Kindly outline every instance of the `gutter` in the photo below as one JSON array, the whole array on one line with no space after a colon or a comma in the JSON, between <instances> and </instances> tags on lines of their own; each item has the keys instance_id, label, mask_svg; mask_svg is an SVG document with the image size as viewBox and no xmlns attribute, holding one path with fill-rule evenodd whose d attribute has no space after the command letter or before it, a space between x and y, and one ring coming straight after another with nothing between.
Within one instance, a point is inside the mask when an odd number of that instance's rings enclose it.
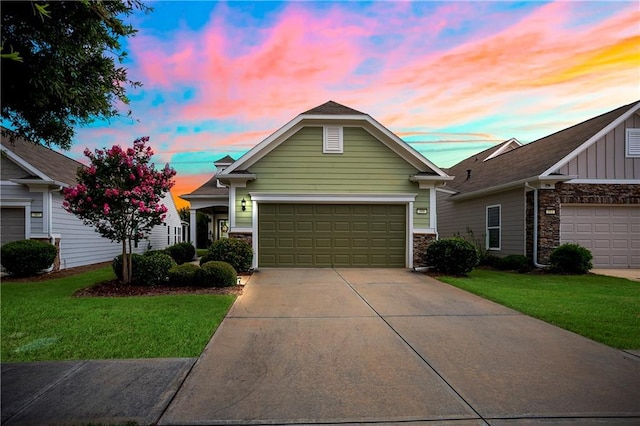
<instances>
[{"instance_id":1,"label":"gutter","mask_svg":"<svg viewBox=\"0 0 640 426\"><path fill-rule=\"evenodd\" d=\"M530 185L529 182L525 182L525 187L534 190L534 207L533 240L533 263L535 267L540 268L547 268L550 266L538 263L538 193L538 189Z\"/></svg>"}]
</instances>

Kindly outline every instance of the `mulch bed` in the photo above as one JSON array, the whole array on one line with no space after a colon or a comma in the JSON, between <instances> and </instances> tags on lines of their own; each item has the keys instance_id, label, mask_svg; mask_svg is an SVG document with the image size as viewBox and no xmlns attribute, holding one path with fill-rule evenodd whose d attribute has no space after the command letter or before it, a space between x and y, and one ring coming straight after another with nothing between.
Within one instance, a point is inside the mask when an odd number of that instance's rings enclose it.
<instances>
[{"instance_id":1,"label":"mulch bed","mask_svg":"<svg viewBox=\"0 0 640 426\"><path fill-rule=\"evenodd\" d=\"M99 283L93 286L78 290L74 295L76 297L118 297L141 296L175 295L178 294L202 294L237 295L242 294L243 286L239 285L228 287L217 288L213 287L208 288L192 286L185 287L163 286L141 286L124 284L116 280Z\"/></svg>"},{"instance_id":2,"label":"mulch bed","mask_svg":"<svg viewBox=\"0 0 640 426\"><path fill-rule=\"evenodd\" d=\"M238 285L230 287L218 288L207 288L192 286L187 287L163 286L143 286L129 285L121 283L116 279L99 283L92 286L78 290L74 295L76 297L119 297L142 296L151 296L181 294L202 294L241 295L243 290L244 285ZM111 261L101 263L66 269L54 272L47 273L31 277L18 278L9 276L2 277L2 283L29 283L47 281L60 278L64 278L98 269L111 265ZM246 276L243 276L243 282L246 282Z\"/></svg>"}]
</instances>

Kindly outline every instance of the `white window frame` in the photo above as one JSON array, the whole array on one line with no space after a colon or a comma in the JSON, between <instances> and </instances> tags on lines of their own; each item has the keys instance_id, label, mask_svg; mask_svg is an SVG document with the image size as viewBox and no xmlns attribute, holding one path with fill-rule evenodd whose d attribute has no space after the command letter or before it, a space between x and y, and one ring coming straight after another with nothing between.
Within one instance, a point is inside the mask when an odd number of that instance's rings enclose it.
<instances>
[{"instance_id":1,"label":"white window frame","mask_svg":"<svg viewBox=\"0 0 640 426\"><path fill-rule=\"evenodd\" d=\"M501 250L501 222L502 220L501 207L500 203L495 205L490 205L486 206L486 215L485 213L486 218L485 222L486 226L486 246L487 250L493 250L497 251ZM498 222L499 222L497 226L489 226L489 210L494 208L498 208ZM490 230L498 230L498 247L490 247Z\"/></svg>"},{"instance_id":2,"label":"white window frame","mask_svg":"<svg viewBox=\"0 0 640 426\"><path fill-rule=\"evenodd\" d=\"M625 154L627 158L640 158L640 128L626 128L625 149Z\"/></svg>"},{"instance_id":3,"label":"white window frame","mask_svg":"<svg viewBox=\"0 0 640 426\"><path fill-rule=\"evenodd\" d=\"M323 126L323 154L343 154L343 126Z\"/></svg>"}]
</instances>

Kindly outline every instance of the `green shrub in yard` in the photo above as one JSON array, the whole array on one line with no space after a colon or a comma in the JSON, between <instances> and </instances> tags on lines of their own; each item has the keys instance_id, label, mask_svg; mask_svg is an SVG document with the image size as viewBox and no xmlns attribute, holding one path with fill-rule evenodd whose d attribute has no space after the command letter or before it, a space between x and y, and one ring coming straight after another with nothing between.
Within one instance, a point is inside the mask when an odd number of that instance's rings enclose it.
<instances>
[{"instance_id":1,"label":"green shrub in yard","mask_svg":"<svg viewBox=\"0 0 640 426\"><path fill-rule=\"evenodd\" d=\"M215 256L209 253L207 253L200 258L199 263L200 266L204 265L204 264L215 260Z\"/></svg>"},{"instance_id":2,"label":"green shrub in yard","mask_svg":"<svg viewBox=\"0 0 640 426\"><path fill-rule=\"evenodd\" d=\"M118 255L113 259L112 264L112 268L118 279L121 281L123 280L122 271L122 255ZM133 276L135 279L135 272L138 267L143 256L136 253L131 253L131 259L133 271Z\"/></svg>"},{"instance_id":3,"label":"green shrub in yard","mask_svg":"<svg viewBox=\"0 0 640 426\"><path fill-rule=\"evenodd\" d=\"M34 240L20 240L4 244L1 248L0 254L2 265L11 275L18 276L31 276L36 274L40 271L49 268L53 263L56 257L57 251L56 247L51 244L42 241Z\"/></svg>"},{"instance_id":4,"label":"green shrub in yard","mask_svg":"<svg viewBox=\"0 0 640 426\"><path fill-rule=\"evenodd\" d=\"M458 237L439 239L431 243L426 250L426 259L427 265L431 266L438 272L455 275L463 275L473 270L474 267L478 265L479 261L479 256L477 251L473 244Z\"/></svg>"},{"instance_id":5,"label":"green shrub in yard","mask_svg":"<svg viewBox=\"0 0 640 426\"><path fill-rule=\"evenodd\" d=\"M589 250L577 244L565 243L554 249L550 256L549 263L553 272L568 274L586 274L592 267L592 255Z\"/></svg>"},{"instance_id":6,"label":"green shrub in yard","mask_svg":"<svg viewBox=\"0 0 640 426\"><path fill-rule=\"evenodd\" d=\"M188 286L197 285L197 277L200 267L191 263L183 263L185 264L174 266L168 271L169 283L176 286Z\"/></svg>"},{"instance_id":7,"label":"green shrub in yard","mask_svg":"<svg viewBox=\"0 0 640 426\"><path fill-rule=\"evenodd\" d=\"M520 255L508 255L497 260L494 265L495 268L501 270L514 270L522 273L531 271L532 267L532 263L526 256Z\"/></svg>"},{"instance_id":8,"label":"green shrub in yard","mask_svg":"<svg viewBox=\"0 0 640 426\"><path fill-rule=\"evenodd\" d=\"M232 286L237 284L237 274L232 265L226 262L218 261L211 261L202 265L202 266L198 272L198 285L205 287L225 287Z\"/></svg>"},{"instance_id":9,"label":"green shrub in yard","mask_svg":"<svg viewBox=\"0 0 640 426\"><path fill-rule=\"evenodd\" d=\"M210 260L221 261L229 263L237 272L246 272L250 270L252 264L253 254L251 246L246 241L232 238L225 238L214 242L209 249L208 254Z\"/></svg>"},{"instance_id":10,"label":"green shrub in yard","mask_svg":"<svg viewBox=\"0 0 640 426\"><path fill-rule=\"evenodd\" d=\"M169 270L178 264L167 254L163 253L155 253L147 256L142 256L139 261L138 265L134 265L133 274L134 283L138 285L152 286L167 283L169 278Z\"/></svg>"},{"instance_id":11,"label":"green shrub in yard","mask_svg":"<svg viewBox=\"0 0 640 426\"><path fill-rule=\"evenodd\" d=\"M497 267L498 262L502 259L498 256L490 254L488 254L481 258L479 264L483 266L493 267Z\"/></svg>"},{"instance_id":12,"label":"green shrub in yard","mask_svg":"<svg viewBox=\"0 0 640 426\"><path fill-rule=\"evenodd\" d=\"M165 249L166 253L170 255L179 265L191 261L195 256L196 251L192 244L188 242L181 242L168 247Z\"/></svg>"}]
</instances>

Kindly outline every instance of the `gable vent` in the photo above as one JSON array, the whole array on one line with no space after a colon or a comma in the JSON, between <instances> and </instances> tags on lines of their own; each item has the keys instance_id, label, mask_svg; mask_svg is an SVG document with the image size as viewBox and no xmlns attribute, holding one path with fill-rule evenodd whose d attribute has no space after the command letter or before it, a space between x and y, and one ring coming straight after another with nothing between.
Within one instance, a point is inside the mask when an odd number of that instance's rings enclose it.
<instances>
[{"instance_id":1,"label":"gable vent","mask_svg":"<svg viewBox=\"0 0 640 426\"><path fill-rule=\"evenodd\" d=\"M324 126L323 149L323 153L343 153L343 128L339 126Z\"/></svg>"},{"instance_id":2,"label":"gable vent","mask_svg":"<svg viewBox=\"0 0 640 426\"><path fill-rule=\"evenodd\" d=\"M627 128L626 131L626 157L640 157L640 128Z\"/></svg>"}]
</instances>

